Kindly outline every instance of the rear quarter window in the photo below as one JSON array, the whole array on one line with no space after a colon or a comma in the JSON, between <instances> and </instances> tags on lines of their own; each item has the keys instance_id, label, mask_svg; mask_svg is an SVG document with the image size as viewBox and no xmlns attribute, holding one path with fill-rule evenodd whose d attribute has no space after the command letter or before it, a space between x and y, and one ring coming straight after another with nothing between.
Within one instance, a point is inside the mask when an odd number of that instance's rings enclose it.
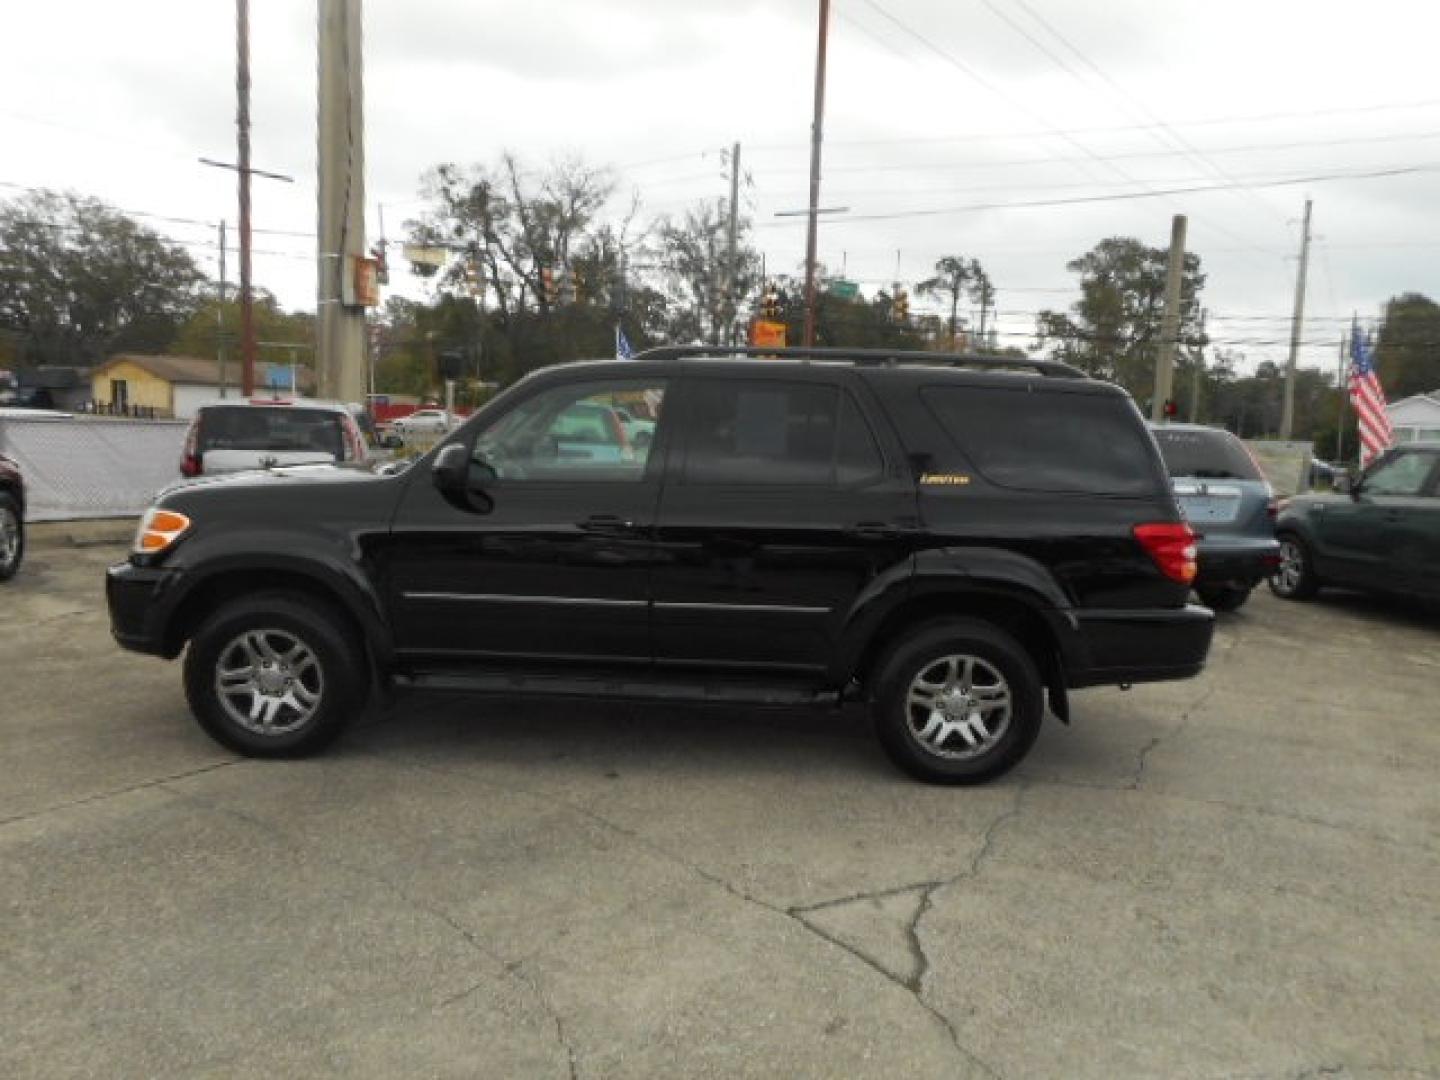
<instances>
[{"instance_id":1,"label":"rear quarter window","mask_svg":"<svg viewBox=\"0 0 1440 1080\"><path fill-rule=\"evenodd\" d=\"M1189 477L1205 479L1263 480L1262 474L1241 441L1229 432L1217 430L1210 431L1156 428L1153 432L1170 475L1174 477Z\"/></svg>"},{"instance_id":2,"label":"rear quarter window","mask_svg":"<svg viewBox=\"0 0 1440 1080\"><path fill-rule=\"evenodd\" d=\"M1131 400L1116 395L1033 390L1029 388L964 387L927 387L920 392L923 400L956 448L986 481L1007 488L1032 491L1137 496L1152 496L1160 485L1158 467L1142 421Z\"/></svg>"}]
</instances>

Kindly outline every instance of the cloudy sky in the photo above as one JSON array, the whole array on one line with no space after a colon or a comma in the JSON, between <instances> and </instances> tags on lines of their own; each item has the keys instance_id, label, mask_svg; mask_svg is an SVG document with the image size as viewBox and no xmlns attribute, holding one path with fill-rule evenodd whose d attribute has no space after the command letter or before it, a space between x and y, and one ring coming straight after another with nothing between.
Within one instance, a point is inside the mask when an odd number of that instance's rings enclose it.
<instances>
[{"instance_id":1,"label":"cloudy sky","mask_svg":"<svg viewBox=\"0 0 1440 1080\"><path fill-rule=\"evenodd\" d=\"M1401 290L1440 294L1440 86L1433 77L1440 5L1409 0L980 0L833 0L822 204L851 208L822 226L820 259L870 289L925 277L940 255L979 257L995 283L1007 342L1027 344L1037 309L1069 306L1077 294L1064 264L1106 236L1127 235L1165 246L1173 213L1189 215L1189 249L1202 255L1212 336L1255 361L1285 356L1304 198L1314 197L1314 243L1302 363L1334 367L1339 332L1353 310L1370 317ZM796 272L804 256L804 219L777 219L774 212L805 206L818 0L365 0L368 226L374 239L381 204L391 238L418 203L418 175L435 162L491 162L506 149L537 165L566 154L614 168L622 197L637 192L646 215L676 213L695 200L728 194L721 149L741 142L747 208L772 271ZM215 271L214 221L236 218L233 176L197 164L196 157L234 157L234 5L228 0L81 0L25 5L6 3L6 60L0 67L0 197L33 185L72 188L140 213ZM315 0L252 0L253 164L295 176L295 184L255 181L256 278L294 308L314 305ZM399 273L395 290L422 296L421 283Z\"/></svg>"}]
</instances>

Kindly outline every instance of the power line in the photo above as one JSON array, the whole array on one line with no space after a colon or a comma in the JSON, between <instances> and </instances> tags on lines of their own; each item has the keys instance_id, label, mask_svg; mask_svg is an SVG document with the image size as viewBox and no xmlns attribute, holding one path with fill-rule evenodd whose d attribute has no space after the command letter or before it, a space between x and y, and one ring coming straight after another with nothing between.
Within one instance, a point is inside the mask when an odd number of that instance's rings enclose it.
<instances>
[{"instance_id":1,"label":"power line","mask_svg":"<svg viewBox=\"0 0 1440 1080\"><path fill-rule=\"evenodd\" d=\"M1347 173L1314 174L1261 181L1250 181L1243 185L1227 184L1199 185L1134 192L1112 193L1059 199L1022 201L1006 203L983 203L952 207L921 209L846 216L829 223L831 227L859 222L892 220L916 217L929 217L981 211L1045 207L1119 201L1229 190L1238 186L1273 187L1354 179L1373 179L1440 171L1440 162ZM780 226L788 222L758 222L755 228Z\"/></svg>"}]
</instances>

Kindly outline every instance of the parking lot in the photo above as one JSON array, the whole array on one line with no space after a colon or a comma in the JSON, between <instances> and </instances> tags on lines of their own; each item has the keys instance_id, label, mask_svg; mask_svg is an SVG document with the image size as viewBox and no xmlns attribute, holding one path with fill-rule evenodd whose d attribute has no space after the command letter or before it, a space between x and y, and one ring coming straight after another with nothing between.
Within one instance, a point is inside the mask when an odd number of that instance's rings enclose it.
<instances>
[{"instance_id":1,"label":"parking lot","mask_svg":"<svg viewBox=\"0 0 1440 1080\"><path fill-rule=\"evenodd\" d=\"M634 1076L1373 1077L1440 1075L1440 614L1352 594L1287 605L1263 591L1220 624L1208 671L1195 681L1076 694L1071 728L1050 722L1019 771L982 789L939 789L911 782L887 764L859 716L403 698L318 760L252 763L217 748L188 718L177 665L123 653L109 641L100 574L119 546L68 546L58 528L36 542L19 579L0 590L0 902L1 1073L7 1076L118 1075Z\"/></svg>"}]
</instances>

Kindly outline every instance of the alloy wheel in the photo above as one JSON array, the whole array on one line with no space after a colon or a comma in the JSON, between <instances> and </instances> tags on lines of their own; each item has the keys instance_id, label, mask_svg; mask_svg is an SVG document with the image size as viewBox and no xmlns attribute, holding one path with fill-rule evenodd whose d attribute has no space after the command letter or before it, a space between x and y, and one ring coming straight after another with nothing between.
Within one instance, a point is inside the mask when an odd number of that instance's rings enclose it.
<instances>
[{"instance_id":1,"label":"alloy wheel","mask_svg":"<svg viewBox=\"0 0 1440 1080\"><path fill-rule=\"evenodd\" d=\"M252 733L272 737L290 734L309 722L320 707L324 692L324 677L316 653L293 633L275 628L245 630L220 651L215 667L215 692L226 713L236 723Z\"/></svg>"},{"instance_id":2,"label":"alloy wheel","mask_svg":"<svg viewBox=\"0 0 1440 1080\"><path fill-rule=\"evenodd\" d=\"M907 725L912 738L927 752L946 759L961 760L977 757L993 749L1010 727L1013 709L1011 687L1003 675L991 662L973 655L955 654L940 657L930 661L914 676L905 699Z\"/></svg>"}]
</instances>

